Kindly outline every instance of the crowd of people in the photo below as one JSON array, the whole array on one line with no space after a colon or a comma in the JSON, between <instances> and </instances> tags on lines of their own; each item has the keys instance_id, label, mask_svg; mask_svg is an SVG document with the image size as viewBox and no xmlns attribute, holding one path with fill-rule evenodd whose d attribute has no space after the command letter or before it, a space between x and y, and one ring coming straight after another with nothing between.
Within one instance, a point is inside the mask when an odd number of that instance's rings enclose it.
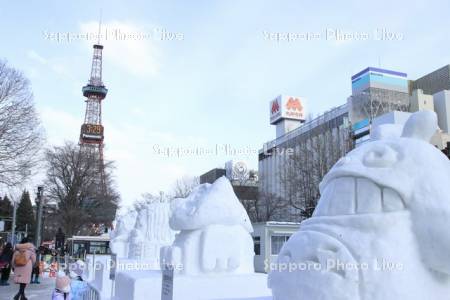
<instances>
[{"instance_id":1,"label":"crowd of people","mask_svg":"<svg viewBox=\"0 0 450 300\"><path fill-rule=\"evenodd\" d=\"M39 278L43 271L43 253L42 249L37 249L26 237L19 243L14 246L10 243L5 244L1 250L0 255L0 286L5 286L10 285L9 281L12 272L13 278L13 282L18 285L18 291L13 300L27 300L25 293L26 288L30 284L40 284ZM51 296L51 300L81 300L85 291L87 290L87 284L83 279L83 274L85 266L83 261L79 260L69 266L69 270L59 271L56 277L55 284L55 288Z\"/></svg>"}]
</instances>

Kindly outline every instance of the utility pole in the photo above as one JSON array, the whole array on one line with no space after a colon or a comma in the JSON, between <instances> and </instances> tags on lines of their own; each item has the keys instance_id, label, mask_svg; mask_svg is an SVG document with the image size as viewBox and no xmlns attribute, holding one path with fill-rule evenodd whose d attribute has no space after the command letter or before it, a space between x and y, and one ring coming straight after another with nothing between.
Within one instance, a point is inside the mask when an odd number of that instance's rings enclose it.
<instances>
[{"instance_id":1,"label":"utility pole","mask_svg":"<svg viewBox=\"0 0 450 300\"><path fill-rule=\"evenodd\" d=\"M13 201L13 218L12 223L11 238L11 242L13 246L15 245L16 241L15 242L16 236L16 231L15 233L16 223L16 218L17 206L17 202L15 201Z\"/></svg>"},{"instance_id":2,"label":"utility pole","mask_svg":"<svg viewBox=\"0 0 450 300\"><path fill-rule=\"evenodd\" d=\"M42 224L43 204L43 186L38 186L37 199L37 214L36 231L36 235L35 233L36 238L36 242L35 246L39 248L41 244L41 230Z\"/></svg>"}]
</instances>

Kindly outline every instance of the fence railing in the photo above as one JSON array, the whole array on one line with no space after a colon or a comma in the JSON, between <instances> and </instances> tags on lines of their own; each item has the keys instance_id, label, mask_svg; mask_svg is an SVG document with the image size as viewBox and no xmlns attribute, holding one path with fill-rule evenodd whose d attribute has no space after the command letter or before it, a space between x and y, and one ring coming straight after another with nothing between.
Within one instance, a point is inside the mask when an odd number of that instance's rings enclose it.
<instances>
[{"instance_id":1,"label":"fence railing","mask_svg":"<svg viewBox=\"0 0 450 300\"><path fill-rule=\"evenodd\" d=\"M89 285L89 287L87 291L83 294L83 296L82 300L101 300L101 297L98 291Z\"/></svg>"}]
</instances>

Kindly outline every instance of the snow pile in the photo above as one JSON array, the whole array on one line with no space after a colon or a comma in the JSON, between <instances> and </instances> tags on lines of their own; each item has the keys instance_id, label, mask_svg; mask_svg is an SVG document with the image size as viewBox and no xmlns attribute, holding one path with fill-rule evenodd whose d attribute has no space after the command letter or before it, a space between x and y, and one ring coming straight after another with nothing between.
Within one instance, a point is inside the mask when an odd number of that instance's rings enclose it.
<instances>
[{"instance_id":1,"label":"snow pile","mask_svg":"<svg viewBox=\"0 0 450 300\"><path fill-rule=\"evenodd\" d=\"M127 258L137 260L142 260L158 269L160 264L159 260L160 248L164 246L171 245L175 236L175 232L171 230L169 225L170 211L170 203L168 199L159 199L139 204L135 210L131 210L127 213L117 218L116 224L116 228L111 235L111 248L112 252L117 254L119 258Z\"/></svg>"},{"instance_id":2,"label":"snow pile","mask_svg":"<svg viewBox=\"0 0 450 300\"><path fill-rule=\"evenodd\" d=\"M244 208L237 198L229 181L225 177L221 177L212 184L203 184L197 187L187 198L177 199L172 202L172 215L170 219L170 226L175 230L180 230L176 237L172 247L167 247L162 250L161 257L162 263L174 265L179 272L186 275L219 273L238 274L248 274L254 272L253 261L254 256L252 239L249 233L253 231L249 218Z\"/></svg>"},{"instance_id":3,"label":"snow pile","mask_svg":"<svg viewBox=\"0 0 450 300\"><path fill-rule=\"evenodd\" d=\"M411 300L428 299L447 299L450 292L450 237L448 233L450 220L450 162L442 153L428 142L437 129L436 113L429 111L420 111L412 115L406 123L400 137L396 128L379 128L371 141L360 146L339 161L324 178L320 186L321 198L312 217L302 223L299 231L282 247L276 266L270 266L269 285L276 299L319 299L330 300L359 299L382 300L407 299Z\"/></svg>"}]
</instances>

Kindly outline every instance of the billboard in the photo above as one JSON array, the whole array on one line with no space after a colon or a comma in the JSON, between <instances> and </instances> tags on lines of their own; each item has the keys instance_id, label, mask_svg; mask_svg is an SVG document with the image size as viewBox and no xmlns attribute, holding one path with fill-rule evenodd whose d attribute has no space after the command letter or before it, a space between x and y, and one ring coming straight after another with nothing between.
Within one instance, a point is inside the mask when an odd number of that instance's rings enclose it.
<instances>
[{"instance_id":1,"label":"billboard","mask_svg":"<svg viewBox=\"0 0 450 300\"><path fill-rule=\"evenodd\" d=\"M304 121L306 117L305 103L305 99L301 97L285 96L281 95L276 98L270 102L270 123L275 124L283 119L288 119L295 120Z\"/></svg>"}]
</instances>

